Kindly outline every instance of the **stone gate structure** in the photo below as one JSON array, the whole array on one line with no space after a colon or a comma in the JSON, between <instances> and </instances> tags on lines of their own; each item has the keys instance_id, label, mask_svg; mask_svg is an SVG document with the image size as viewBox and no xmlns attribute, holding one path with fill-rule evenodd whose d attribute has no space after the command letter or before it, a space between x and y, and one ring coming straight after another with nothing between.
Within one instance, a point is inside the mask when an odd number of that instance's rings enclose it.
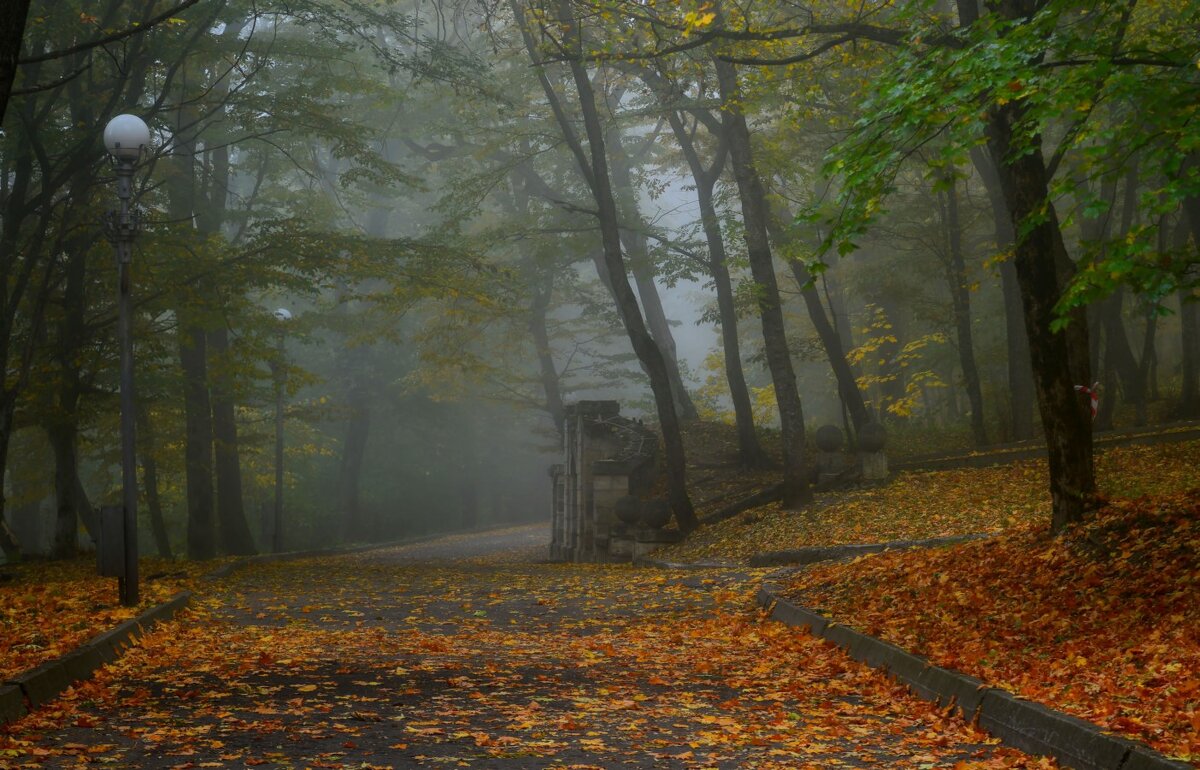
<instances>
[{"instance_id":1,"label":"stone gate structure","mask_svg":"<svg viewBox=\"0 0 1200 770\"><path fill-rule=\"evenodd\" d=\"M646 497L653 487L657 470L658 435L640 421L620 416L620 407L617 401L581 401L566 408L563 454L564 462L551 467L553 502L551 558L574 561L606 561L616 558L630 558L633 553L623 553L624 525L617 515L618 501Z\"/></svg>"}]
</instances>

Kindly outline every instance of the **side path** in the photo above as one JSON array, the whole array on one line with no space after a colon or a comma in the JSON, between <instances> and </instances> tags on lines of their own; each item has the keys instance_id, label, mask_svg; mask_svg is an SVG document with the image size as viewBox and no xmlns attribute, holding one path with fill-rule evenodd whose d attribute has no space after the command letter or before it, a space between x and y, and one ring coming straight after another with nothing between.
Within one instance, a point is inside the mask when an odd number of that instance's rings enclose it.
<instances>
[{"instance_id":1,"label":"side path","mask_svg":"<svg viewBox=\"0 0 1200 770\"><path fill-rule=\"evenodd\" d=\"M394 768L423 767L541 768L615 768L1042 767L1039 761L997 745L982 732L908 695L907 691L820 641L764 620L754 605L754 590L764 573L752 571L671 572L616 566L538 564L545 532L528 529L453 538L390 550L251 566L232 575L182 621L153 631L121 660L61 699L0 732L0 766L52 768L96 764L133 768L252 767Z\"/></svg>"}]
</instances>

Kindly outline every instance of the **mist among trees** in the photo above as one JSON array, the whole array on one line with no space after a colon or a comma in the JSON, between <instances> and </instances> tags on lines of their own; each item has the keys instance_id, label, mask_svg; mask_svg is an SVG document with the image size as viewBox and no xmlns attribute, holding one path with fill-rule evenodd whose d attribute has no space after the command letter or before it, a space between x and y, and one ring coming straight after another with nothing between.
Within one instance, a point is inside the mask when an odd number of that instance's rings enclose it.
<instances>
[{"instance_id":1,"label":"mist among trees","mask_svg":"<svg viewBox=\"0 0 1200 770\"><path fill-rule=\"evenodd\" d=\"M199 559L273 549L275 404L284 404L284 548L291 550L547 518L547 467L558 455L566 403L589 398L616 399L662 431L663 494L681 531L698 526L683 435L698 421L728 423L742 467L776 471L787 508L812 500L812 433L819 425L886 426L890 451L914 456L1045 438L1055 530L1082 518L1093 504L1092 432L1200 417L1200 322L1196 306L1200 239L1200 8L1193 4L1009 0L882 3L661 3L618 0L189 0L15 1L0 9L0 358L6 370L0 397L0 545L9 561L31 553L69 557L94 534L97 507L120 501L115 259L102 222L115 203L112 170L100 136L112 116L133 113L150 125L153 144L134 177L141 228L133 250L139 480L144 551Z\"/></svg>"}]
</instances>

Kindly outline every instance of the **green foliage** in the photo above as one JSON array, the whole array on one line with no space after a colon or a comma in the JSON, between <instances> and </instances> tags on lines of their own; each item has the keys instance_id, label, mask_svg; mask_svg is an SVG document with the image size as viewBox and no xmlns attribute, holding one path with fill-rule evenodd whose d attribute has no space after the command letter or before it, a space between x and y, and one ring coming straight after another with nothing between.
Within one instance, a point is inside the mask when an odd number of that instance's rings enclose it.
<instances>
[{"instance_id":1,"label":"green foliage","mask_svg":"<svg viewBox=\"0 0 1200 770\"><path fill-rule=\"evenodd\" d=\"M1073 2L1045 2L1033 17L1009 23L987 14L967 29L947 30L940 22L916 13L900 13L896 21L906 24L906 39L884 69L849 136L832 150L824 169L840 183L835 214L810 208L807 219L831 225L823 248L846 255L885 211L900 169L919 152L934 166L963 166L969 148L983 143L982 122L987 109L1019 101L1025 118L1015 128L1013 153L1046 152L1060 168L1071 167L1087 179L1120 172L1136 154L1143 178L1158 180L1140 195L1147 224L1121 235L1086 263L1060 305L1062 314L1110 292L1121 284L1156 297L1197 282L1195 252L1165 252L1155 244L1157 221L1178 211L1183 201L1200 193L1200 169L1190 162L1200 144L1195 116L1200 92L1195 72L1200 46L1200 11L1193 4L1140 6L1131 14L1127 3L1094 3L1083 9ZM1017 228L1021 238L1044 219L1049 204L1069 202L1079 177L1060 173L1053 186L1053 198ZM1103 217L1107 207L1093 198L1075 201L1084 217ZM1057 144L1043 143L1043 137L1057 139Z\"/></svg>"}]
</instances>

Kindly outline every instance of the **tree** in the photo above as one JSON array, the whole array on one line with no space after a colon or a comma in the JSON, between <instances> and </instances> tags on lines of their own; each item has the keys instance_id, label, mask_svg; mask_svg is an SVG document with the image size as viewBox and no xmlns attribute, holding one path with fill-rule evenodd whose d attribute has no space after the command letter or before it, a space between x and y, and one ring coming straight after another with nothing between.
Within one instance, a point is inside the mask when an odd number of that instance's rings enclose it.
<instances>
[{"instance_id":1,"label":"tree","mask_svg":"<svg viewBox=\"0 0 1200 770\"><path fill-rule=\"evenodd\" d=\"M647 328L636 298L628 281L621 240L619 215L610 177L602 125L592 84L583 61L578 54L582 49L583 37L579 18L573 16L570 0L562 0L551 16L564 30L562 45L577 94L587 140L587 151L578 137L552 85L525 17L525 8L514 0L511 6L546 95L552 106L561 131L579 165L597 204L607 278L631 344L649 378L665 447L669 502L677 525L682 532L692 531L698 524L686 487L686 465L681 434L665 358Z\"/></svg>"}]
</instances>

